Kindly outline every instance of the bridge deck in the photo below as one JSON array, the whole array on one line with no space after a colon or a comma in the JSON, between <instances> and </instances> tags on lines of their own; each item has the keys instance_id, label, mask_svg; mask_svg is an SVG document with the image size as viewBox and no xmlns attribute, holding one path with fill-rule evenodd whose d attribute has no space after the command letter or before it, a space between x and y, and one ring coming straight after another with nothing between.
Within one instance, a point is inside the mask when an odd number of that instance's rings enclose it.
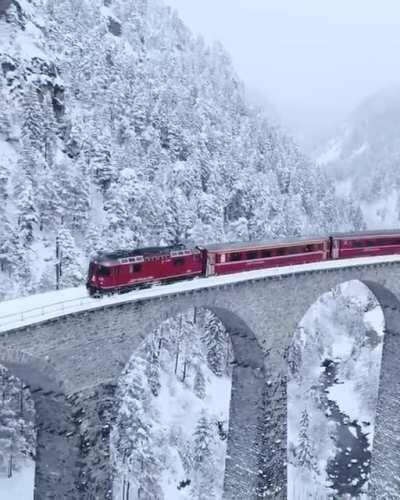
<instances>
[{"instance_id":1,"label":"bridge deck","mask_svg":"<svg viewBox=\"0 0 400 500\"><path fill-rule=\"evenodd\" d=\"M9 330L82 311L100 308L110 305L142 300L218 286L293 274L300 274L305 272L326 270L396 262L400 262L400 255L366 257L331 261L252 271L228 275L205 278L198 278L166 285L159 285L146 289L133 291L125 294L92 298L88 296L84 286L43 293L6 301L0 302L0 332L5 332Z\"/></svg>"}]
</instances>

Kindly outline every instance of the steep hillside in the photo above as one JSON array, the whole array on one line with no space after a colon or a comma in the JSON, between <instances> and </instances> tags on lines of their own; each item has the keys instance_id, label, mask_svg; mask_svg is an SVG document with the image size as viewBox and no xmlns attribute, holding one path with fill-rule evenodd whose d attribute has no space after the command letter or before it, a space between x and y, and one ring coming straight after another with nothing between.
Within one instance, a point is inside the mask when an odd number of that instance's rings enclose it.
<instances>
[{"instance_id":1,"label":"steep hillside","mask_svg":"<svg viewBox=\"0 0 400 500\"><path fill-rule=\"evenodd\" d=\"M366 99L352 114L337 136L324 145L317 154L317 162L338 181L338 193L343 194L351 194L354 200L360 203L366 223L370 228L383 227L399 227L400 216L399 179L398 171L400 164L400 137L399 133L400 123L400 87L394 87L380 92Z\"/></svg>"},{"instance_id":2,"label":"steep hillside","mask_svg":"<svg viewBox=\"0 0 400 500\"><path fill-rule=\"evenodd\" d=\"M121 378L118 394L119 410L111 440L114 473L113 498L144 498L162 500L218 499L222 498L231 387L231 377L232 347L226 330L217 318L208 311L193 310L168 320L149 336L132 358Z\"/></svg>"},{"instance_id":3,"label":"steep hillside","mask_svg":"<svg viewBox=\"0 0 400 500\"><path fill-rule=\"evenodd\" d=\"M335 197L332 183L303 156L292 140L270 125L262 113L246 105L242 87L233 70L229 58L220 45L206 47L201 39L193 37L174 12L156 0L13 0L0 3L0 246L0 296L11 296L55 287L56 238L61 249L62 285L73 285L83 281L88 255L98 249L193 240L197 242L297 235L351 227L358 223L358 210Z\"/></svg>"}]
</instances>

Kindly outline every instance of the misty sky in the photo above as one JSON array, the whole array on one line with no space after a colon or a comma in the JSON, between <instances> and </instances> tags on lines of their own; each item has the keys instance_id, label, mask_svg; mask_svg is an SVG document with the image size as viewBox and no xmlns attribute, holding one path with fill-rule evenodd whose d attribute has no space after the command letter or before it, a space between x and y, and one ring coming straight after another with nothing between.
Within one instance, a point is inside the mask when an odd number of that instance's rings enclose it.
<instances>
[{"instance_id":1,"label":"misty sky","mask_svg":"<svg viewBox=\"0 0 400 500\"><path fill-rule=\"evenodd\" d=\"M380 89L400 82L400 0L165 0L173 7L177 9L181 17L193 31L203 34L207 41L220 40L232 56L236 69L249 88L269 99L285 117L315 128L340 119L348 113L363 97Z\"/></svg>"}]
</instances>

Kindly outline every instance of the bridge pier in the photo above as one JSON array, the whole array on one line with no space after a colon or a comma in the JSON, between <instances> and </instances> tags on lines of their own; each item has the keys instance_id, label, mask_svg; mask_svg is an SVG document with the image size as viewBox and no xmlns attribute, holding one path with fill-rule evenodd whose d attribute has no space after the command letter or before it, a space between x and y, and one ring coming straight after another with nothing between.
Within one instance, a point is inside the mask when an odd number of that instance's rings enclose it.
<instances>
[{"instance_id":1,"label":"bridge pier","mask_svg":"<svg viewBox=\"0 0 400 500\"><path fill-rule=\"evenodd\" d=\"M286 498L286 466L287 456L286 452L287 418L286 385L286 360L275 350L264 353L253 333L243 321L234 315L216 309L214 311L224 323L231 337L235 359L232 380L228 441L224 482L224 497L228 500L237 499Z\"/></svg>"},{"instance_id":2,"label":"bridge pier","mask_svg":"<svg viewBox=\"0 0 400 500\"><path fill-rule=\"evenodd\" d=\"M51 395L45 395L42 390L37 392L33 388L31 392L35 405L37 436L34 495L34 500L56 500L60 499L79 500L80 496L78 488L78 446L77 431L71 419L71 407L64 394L60 393Z\"/></svg>"},{"instance_id":3,"label":"bridge pier","mask_svg":"<svg viewBox=\"0 0 400 500\"><path fill-rule=\"evenodd\" d=\"M396 296L384 288L374 283L365 282L377 298L384 314L385 322L385 329L377 405L370 477L370 498L375 499L385 499L392 500L400 498L400 383L399 370L400 348L400 304Z\"/></svg>"},{"instance_id":4,"label":"bridge pier","mask_svg":"<svg viewBox=\"0 0 400 500\"><path fill-rule=\"evenodd\" d=\"M79 438L77 447L79 448L79 481L80 500L112 500L112 492L113 478L110 449L110 433L115 415L115 392L116 386L112 384L103 384L76 394L71 397L73 405L73 418L79 429Z\"/></svg>"},{"instance_id":5,"label":"bridge pier","mask_svg":"<svg viewBox=\"0 0 400 500\"><path fill-rule=\"evenodd\" d=\"M260 421L262 409L263 388L265 383L263 370L258 370L250 367L238 366L233 369L232 382L233 389L231 396L228 440L227 453L225 467L224 490L224 499L232 499L255 498L258 486L258 470L261 451L260 428Z\"/></svg>"}]
</instances>

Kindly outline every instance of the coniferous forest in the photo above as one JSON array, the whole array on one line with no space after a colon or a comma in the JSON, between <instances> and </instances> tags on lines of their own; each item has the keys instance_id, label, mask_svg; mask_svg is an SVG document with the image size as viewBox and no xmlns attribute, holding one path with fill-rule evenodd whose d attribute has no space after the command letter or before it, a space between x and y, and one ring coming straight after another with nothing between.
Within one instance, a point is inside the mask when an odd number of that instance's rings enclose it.
<instances>
[{"instance_id":1,"label":"coniferous forest","mask_svg":"<svg viewBox=\"0 0 400 500\"><path fill-rule=\"evenodd\" d=\"M305 157L290 137L269 123L263 112L247 103L244 89L221 45L207 46L200 37L194 37L173 11L156 0L26 0L15 2L2 14L0 38L0 148L0 215L1 296L7 297L55 288L56 245L62 270L61 286L73 286L83 282L89 255L97 250L191 241L195 242L273 238L363 227L360 211L348 201L336 198L332 181Z\"/></svg>"}]
</instances>

